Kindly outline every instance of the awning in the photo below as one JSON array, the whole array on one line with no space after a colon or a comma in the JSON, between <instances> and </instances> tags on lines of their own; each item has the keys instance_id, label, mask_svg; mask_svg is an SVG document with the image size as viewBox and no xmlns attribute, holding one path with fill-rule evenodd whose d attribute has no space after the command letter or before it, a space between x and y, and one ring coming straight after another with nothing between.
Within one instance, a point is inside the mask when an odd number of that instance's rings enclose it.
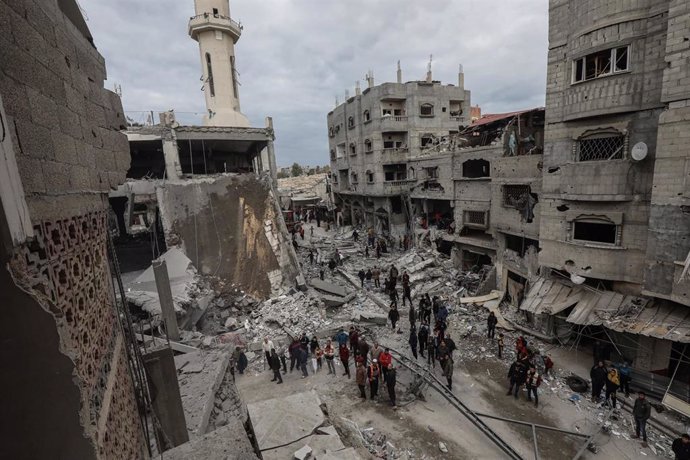
<instances>
[{"instance_id":1,"label":"awning","mask_svg":"<svg viewBox=\"0 0 690 460\"><path fill-rule=\"evenodd\" d=\"M569 323L580 325L599 325L615 331L636 334L690 344L690 308L685 306L662 300L654 301L649 298L627 295L611 291L597 291L589 287L569 284L558 280L538 278L530 288L519 309L532 313L554 315L572 306L575 306L566 319Z\"/></svg>"}]
</instances>

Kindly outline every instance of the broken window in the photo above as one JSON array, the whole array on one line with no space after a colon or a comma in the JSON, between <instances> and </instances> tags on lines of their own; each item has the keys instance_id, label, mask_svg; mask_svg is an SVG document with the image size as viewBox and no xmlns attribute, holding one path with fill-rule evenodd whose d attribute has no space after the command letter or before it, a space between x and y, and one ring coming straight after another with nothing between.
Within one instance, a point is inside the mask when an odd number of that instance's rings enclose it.
<instances>
[{"instance_id":1,"label":"broken window","mask_svg":"<svg viewBox=\"0 0 690 460\"><path fill-rule=\"evenodd\" d=\"M218 17L219 16L219 12L218 8L213 8L212 11L213 11L213 15L214 17Z\"/></svg>"},{"instance_id":2,"label":"broken window","mask_svg":"<svg viewBox=\"0 0 690 460\"><path fill-rule=\"evenodd\" d=\"M530 223L533 221L534 217L533 208L538 202L538 195L531 193L530 185L516 184L514 185L504 185L502 189L503 200L502 201L503 206L515 208L520 211L523 221Z\"/></svg>"},{"instance_id":3,"label":"broken window","mask_svg":"<svg viewBox=\"0 0 690 460\"><path fill-rule=\"evenodd\" d=\"M506 248L515 252L522 258L531 246L538 250L539 248L539 242L535 240L529 238L507 234L504 234Z\"/></svg>"},{"instance_id":4,"label":"broken window","mask_svg":"<svg viewBox=\"0 0 690 460\"><path fill-rule=\"evenodd\" d=\"M573 73L572 82L577 83L611 75L616 73L628 71L630 67L629 57L630 55L629 46L608 49L593 53L578 59L573 62Z\"/></svg>"},{"instance_id":5,"label":"broken window","mask_svg":"<svg viewBox=\"0 0 690 460\"><path fill-rule=\"evenodd\" d=\"M363 118L364 122L368 122L371 121L370 111L369 110L365 110L363 113Z\"/></svg>"},{"instance_id":6,"label":"broken window","mask_svg":"<svg viewBox=\"0 0 690 460\"><path fill-rule=\"evenodd\" d=\"M348 126L350 129L355 127L355 122L354 117L350 116L348 119Z\"/></svg>"},{"instance_id":7,"label":"broken window","mask_svg":"<svg viewBox=\"0 0 690 460\"><path fill-rule=\"evenodd\" d=\"M576 143L577 157L577 161L600 161L624 159L625 135L618 133L614 134L608 133L604 133L580 138Z\"/></svg>"},{"instance_id":8,"label":"broken window","mask_svg":"<svg viewBox=\"0 0 690 460\"><path fill-rule=\"evenodd\" d=\"M211 56L209 53L205 53L207 68L207 80L209 87L210 96L213 97L215 96L215 90L213 78L213 74Z\"/></svg>"},{"instance_id":9,"label":"broken window","mask_svg":"<svg viewBox=\"0 0 690 460\"><path fill-rule=\"evenodd\" d=\"M490 177L490 165L489 161L481 159L476 160L468 160L463 163L463 177L468 178L475 178Z\"/></svg>"},{"instance_id":10,"label":"broken window","mask_svg":"<svg viewBox=\"0 0 690 460\"><path fill-rule=\"evenodd\" d=\"M427 103L425 103L420 105L420 116L423 117L433 117L434 115L434 108L433 104Z\"/></svg>"},{"instance_id":11,"label":"broken window","mask_svg":"<svg viewBox=\"0 0 690 460\"><path fill-rule=\"evenodd\" d=\"M350 143L349 147L349 151L351 156L356 156L357 153L356 148L356 144L354 143Z\"/></svg>"},{"instance_id":12,"label":"broken window","mask_svg":"<svg viewBox=\"0 0 690 460\"><path fill-rule=\"evenodd\" d=\"M407 169L405 164L389 164L383 166L385 181L399 181L407 179Z\"/></svg>"},{"instance_id":13,"label":"broken window","mask_svg":"<svg viewBox=\"0 0 690 460\"><path fill-rule=\"evenodd\" d=\"M613 245L617 245L619 240L619 226L610 221L602 219L588 219L586 220L579 220L573 221L573 226L572 234L573 240L606 244Z\"/></svg>"},{"instance_id":14,"label":"broken window","mask_svg":"<svg viewBox=\"0 0 690 460\"><path fill-rule=\"evenodd\" d=\"M397 214L401 214L403 209L401 197L399 196L393 196L395 197L391 197L391 207L392 213Z\"/></svg>"},{"instance_id":15,"label":"broken window","mask_svg":"<svg viewBox=\"0 0 690 460\"><path fill-rule=\"evenodd\" d=\"M164 179L166 170L164 154L161 140L153 140L149 141L129 141L130 155L130 167L127 173L126 177L136 179Z\"/></svg>"},{"instance_id":16,"label":"broken window","mask_svg":"<svg viewBox=\"0 0 690 460\"><path fill-rule=\"evenodd\" d=\"M331 127L333 126L329 127L329 137L333 137L335 136L335 132L333 127Z\"/></svg>"},{"instance_id":17,"label":"broken window","mask_svg":"<svg viewBox=\"0 0 690 460\"><path fill-rule=\"evenodd\" d=\"M350 176L350 179L351 183L355 184L358 183L358 177L357 173L353 172L352 172Z\"/></svg>"},{"instance_id":18,"label":"broken window","mask_svg":"<svg viewBox=\"0 0 690 460\"><path fill-rule=\"evenodd\" d=\"M429 146L433 143L434 137L433 135L429 134L425 134L421 136L420 140L420 144L422 148Z\"/></svg>"},{"instance_id":19,"label":"broken window","mask_svg":"<svg viewBox=\"0 0 690 460\"><path fill-rule=\"evenodd\" d=\"M425 167L423 169L425 173L427 179L438 179L439 176L438 167Z\"/></svg>"},{"instance_id":20,"label":"broken window","mask_svg":"<svg viewBox=\"0 0 690 460\"><path fill-rule=\"evenodd\" d=\"M372 171L368 170L367 171L366 173L367 183L374 183L374 174Z\"/></svg>"},{"instance_id":21,"label":"broken window","mask_svg":"<svg viewBox=\"0 0 690 460\"><path fill-rule=\"evenodd\" d=\"M369 139L365 139L364 143L365 153L372 153L373 151L372 141Z\"/></svg>"},{"instance_id":22,"label":"broken window","mask_svg":"<svg viewBox=\"0 0 690 460\"><path fill-rule=\"evenodd\" d=\"M487 228L488 213L484 211L473 211L467 210L463 212L463 225L478 228Z\"/></svg>"}]
</instances>

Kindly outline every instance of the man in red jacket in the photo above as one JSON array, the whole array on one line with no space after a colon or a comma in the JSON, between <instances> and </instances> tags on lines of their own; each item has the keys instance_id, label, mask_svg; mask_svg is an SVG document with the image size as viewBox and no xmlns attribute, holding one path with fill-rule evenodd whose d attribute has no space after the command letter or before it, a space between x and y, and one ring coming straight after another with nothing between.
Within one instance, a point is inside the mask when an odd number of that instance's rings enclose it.
<instances>
[{"instance_id":1,"label":"man in red jacket","mask_svg":"<svg viewBox=\"0 0 690 460\"><path fill-rule=\"evenodd\" d=\"M389 349L385 348L384 352L381 352L378 359L383 378L384 382L388 381L387 380L387 375L388 369L391 364L393 359Z\"/></svg>"},{"instance_id":2,"label":"man in red jacket","mask_svg":"<svg viewBox=\"0 0 690 460\"><path fill-rule=\"evenodd\" d=\"M346 344L341 344L339 348L339 355L342 365L343 363L344 369L345 371L343 375L347 375L349 380L351 378L349 368L349 350Z\"/></svg>"}]
</instances>

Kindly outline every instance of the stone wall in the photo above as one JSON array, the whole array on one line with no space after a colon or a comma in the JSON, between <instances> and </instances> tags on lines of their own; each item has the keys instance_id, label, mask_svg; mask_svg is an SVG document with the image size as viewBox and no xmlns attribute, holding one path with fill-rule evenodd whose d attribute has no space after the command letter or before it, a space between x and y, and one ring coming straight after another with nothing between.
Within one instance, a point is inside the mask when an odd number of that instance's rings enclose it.
<instances>
[{"instance_id":1,"label":"stone wall","mask_svg":"<svg viewBox=\"0 0 690 460\"><path fill-rule=\"evenodd\" d=\"M56 335L52 350L46 347L40 352L64 357L48 362L27 380L23 371L27 363L18 361L22 354L3 357L3 367L11 378L3 383L13 387L13 403L40 408L12 421L12 432L3 437L7 451L19 454L7 458L21 458L28 446L37 454L30 457L140 459L147 453L121 331L115 311L113 290L107 252L107 191L121 183L129 166L129 151L126 137L118 131L125 123L119 96L104 89L105 67L75 2L67 1L0 0L0 92L8 119L2 121L12 139L10 154L16 159L34 236L7 253L13 280L44 311L43 332L20 329L12 334L22 341L21 332L31 333L34 341ZM31 321L36 314L12 302L6 307L14 312L16 322ZM54 403L64 395L77 394L68 406ZM64 438L54 443L36 442L36 436L54 439L58 433ZM0 290L12 292L17 286L5 283Z\"/></svg>"}]
</instances>

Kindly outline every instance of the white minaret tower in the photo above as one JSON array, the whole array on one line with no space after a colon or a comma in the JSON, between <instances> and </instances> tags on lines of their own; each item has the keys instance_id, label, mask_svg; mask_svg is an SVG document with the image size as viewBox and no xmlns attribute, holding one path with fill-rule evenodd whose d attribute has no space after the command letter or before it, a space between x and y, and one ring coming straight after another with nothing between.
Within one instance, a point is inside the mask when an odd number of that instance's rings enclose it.
<instances>
[{"instance_id":1,"label":"white minaret tower","mask_svg":"<svg viewBox=\"0 0 690 460\"><path fill-rule=\"evenodd\" d=\"M240 108L234 45L239 40L241 33L241 26L230 18L229 0L194 0L196 16L190 19L189 26L189 35L199 43L200 53L203 72L202 78L207 110L204 120L204 125L211 126L246 127L250 126L248 119L240 112Z\"/></svg>"}]
</instances>

